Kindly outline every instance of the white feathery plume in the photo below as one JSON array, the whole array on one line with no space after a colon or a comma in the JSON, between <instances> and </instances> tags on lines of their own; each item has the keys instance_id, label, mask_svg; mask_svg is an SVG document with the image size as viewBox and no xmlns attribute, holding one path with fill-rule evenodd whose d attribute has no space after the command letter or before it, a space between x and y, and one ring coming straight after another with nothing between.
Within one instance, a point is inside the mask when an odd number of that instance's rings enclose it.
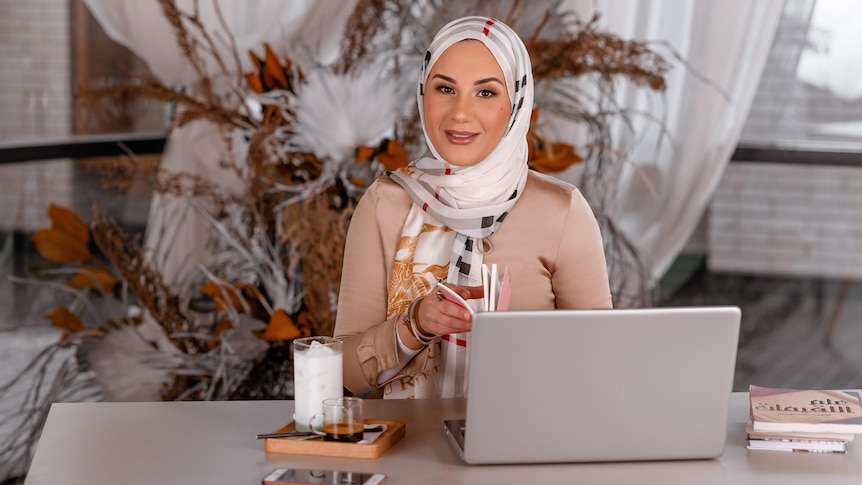
<instances>
[{"instance_id":1,"label":"white feathery plume","mask_svg":"<svg viewBox=\"0 0 862 485\"><path fill-rule=\"evenodd\" d=\"M296 118L286 150L313 152L323 163L323 172L314 183L302 188L303 198L325 188L347 172L350 163L355 162L355 149L361 145L374 146L385 137L393 137L396 124L412 108L411 95L413 84L409 79L379 65L372 65L354 72L337 73L325 68L314 69L306 73L306 79L290 104Z\"/></svg>"},{"instance_id":2,"label":"white feathery plume","mask_svg":"<svg viewBox=\"0 0 862 485\"><path fill-rule=\"evenodd\" d=\"M145 339L136 326L123 324L106 332L101 338L80 339L80 346L90 369L95 372L95 379L104 393L106 400L113 401L149 401L158 399L161 388L175 368L180 367L183 362L182 354L153 348L152 342Z\"/></svg>"},{"instance_id":3,"label":"white feathery plume","mask_svg":"<svg viewBox=\"0 0 862 485\"><path fill-rule=\"evenodd\" d=\"M294 126L295 136L291 143L300 149L308 149L319 157L337 163L353 157L358 145L370 145L391 134L395 124L405 111L405 82L379 66L370 66L365 69L344 74L332 72L328 69L317 69L306 73L306 81L301 86L293 104L296 121Z\"/></svg>"}]
</instances>

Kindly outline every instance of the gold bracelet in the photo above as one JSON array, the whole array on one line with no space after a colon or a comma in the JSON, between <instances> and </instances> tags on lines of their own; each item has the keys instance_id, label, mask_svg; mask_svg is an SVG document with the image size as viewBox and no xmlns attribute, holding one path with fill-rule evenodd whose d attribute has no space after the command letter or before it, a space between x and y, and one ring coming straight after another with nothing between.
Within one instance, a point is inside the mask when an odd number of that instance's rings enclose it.
<instances>
[{"instance_id":1,"label":"gold bracelet","mask_svg":"<svg viewBox=\"0 0 862 485\"><path fill-rule=\"evenodd\" d=\"M425 345L417 334L415 327L412 323L410 317L410 313L409 308L402 313L402 323L405 327L410 335L418 342L422 345Z\"/></svg>"},{"instance_id":2,"label":"gold bracelet","mask_svg":"<svg viewBox=\"0 0 862 485\"><path fill-rule=\"evenodd\" d=\"M428 345L434 342L438 336L424 331L418 323L418 319L416 315L419 305L424 298L423 296L414 300L411 304L406 313L404 325L408 325L408 328L412 336L422 345Z\"/></svg>"},{"instance_id":3,"label":"gold bracelet","mask_svg":"<svg viewBox=\"0 0 862 485\"><path fill-rule=\"evenodd\" d=\"M411 327L410 323L409 314L409 310L405 310L402 314L402 323L414 339L418 340Z\"/></svg>"}]
</instances>

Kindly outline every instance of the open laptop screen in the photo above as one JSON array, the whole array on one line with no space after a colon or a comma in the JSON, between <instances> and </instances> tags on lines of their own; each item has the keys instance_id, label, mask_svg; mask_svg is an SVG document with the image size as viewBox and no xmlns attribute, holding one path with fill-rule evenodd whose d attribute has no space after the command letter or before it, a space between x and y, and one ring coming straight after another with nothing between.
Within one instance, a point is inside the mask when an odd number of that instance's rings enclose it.
<instances>
[{"instance_id":1,"label":"open laptop screen","mask_svg":"<svg viewBox=\"0 0 862 485\"><path fill-rule=\"evenodd\" d=\"M471 342L466 427L462 456L467 463L521 463L715 458L723 453L741 316L738 307L692 307L619 310L486 312L474 316ZM512 427L518 427L517 440L512 440Z\"/></svg>"}]
</instances>

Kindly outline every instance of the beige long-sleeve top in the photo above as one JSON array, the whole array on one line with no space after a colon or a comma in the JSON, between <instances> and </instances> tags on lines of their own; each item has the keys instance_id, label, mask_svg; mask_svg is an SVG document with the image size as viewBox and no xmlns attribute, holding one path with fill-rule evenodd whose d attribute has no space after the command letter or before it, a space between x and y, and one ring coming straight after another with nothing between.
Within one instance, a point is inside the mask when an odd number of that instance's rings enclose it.
<instances>
[{"instance_id":1,"label":"beige long-sleeve top","mask_svg":"<svg viewBox=\"0 0 862 485\"><path fill-rule=\"evenodd\" d=\"M610 308L612 303L601 235L591 208L578 189L557 179L530 171L524 191L498 230L484 241L484 263L509 267L512 291L509 310L583 309ZM344 385L354 394L364 393L377 388L378 373L398 365L397 317L386 319L389 280L402 228L412 202L408 194L386 175L374 182L363 195L352 217L347 236L334 336L344 339ZM391 381L420 372L429 352L427 348L412 359Z\"/></svg>"}]
</instances>

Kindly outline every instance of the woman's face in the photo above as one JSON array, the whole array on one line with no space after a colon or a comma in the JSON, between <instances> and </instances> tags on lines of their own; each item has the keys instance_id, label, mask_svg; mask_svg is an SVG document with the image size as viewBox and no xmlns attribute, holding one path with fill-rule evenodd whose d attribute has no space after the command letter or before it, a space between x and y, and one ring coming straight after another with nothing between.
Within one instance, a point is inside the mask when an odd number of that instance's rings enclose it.
<instances>
[{"instance_id":1,"label":"woman's face","mask_svg":"<svg viewBox=\"0 0 862 485\"><path fill-rule=\"evenodd\" d=\"M455 166L471 166L485 159L503 138L510 118L511 106L502 70L490 51L479 41L462 41L454 44L441 54L429 74L425 86L423 99L425 128L430 141L443 159Z\"/></svg>"}]
</instances>

